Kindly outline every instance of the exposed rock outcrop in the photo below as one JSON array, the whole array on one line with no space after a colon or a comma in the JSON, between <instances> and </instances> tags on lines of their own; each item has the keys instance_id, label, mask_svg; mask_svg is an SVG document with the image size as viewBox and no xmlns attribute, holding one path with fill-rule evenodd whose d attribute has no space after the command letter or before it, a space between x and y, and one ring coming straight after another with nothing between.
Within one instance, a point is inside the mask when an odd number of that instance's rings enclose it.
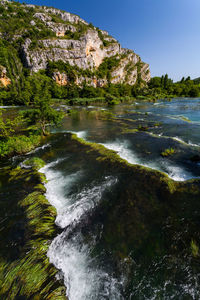
<instances>
[{"instance_id":1,"label":"exposed rock outcrop","mask_svg":"<svg viewBox=\"0 0 200 300\"><path fill-rule=\"evenodd\" d=\"M65 73L61 73L58 71L59 72L54 72L53 77L53 78L56 82L57 84L61 86L65 86L67 85L69 81L67 75Z\"/></svg>"},{"instance_id":2,"label":"exposed rock outcrop","mask_svg":"<svg viewBox=\"0 0 200 300\"><path fill-rule=\"evenodd\" d=\"M61 60L68 63L73 66L75 65L82 69L96 69L103 62L104 58L114 56L122 53L120 52L121 46L117 43L112 43L107 47L103 47L103 43L99 37L97 31L89 29L85 35L78 40L66 39L55 39L41 40L39 41L40 47L30 51L29 47L31 43L31 39L27 39L23 47L24 57L27 65L34 73L42 69L45 69L48 61L56 61ZM134 53L134 61L136 56Z\"/></svg>"},{"instance_id":3,"label":"exposed rock outcrop","mask_svg":"<svg viewBox=\"0 0 200 300\"><path fill-rule=\"evenodd\" d=\"M61 10L44 6L37 6L24 4L20 6L25 13L31 10L31 16L32 20L29 21L30 28L23 28L13 34L12 39L16 44L19 39L20 43L20 53L24 66L31 70L32 74L41 70L45 70L48 66L48 62L56 62L61 61L74 67L75 70L85 70L76 73L76 83L81 86L85 83L89 85L97 87L106 85L109 82L116 84L120 83L133 85L140 81L143 84L147 83L151 77L148 64L142 62L140 57L131 50L122 48L118 41L106 32L95 27L91 24L89 24L78 16ZM58 84L63 85L68 84L67 74L64 74L63 70L55 68L53 78ZM98 72L101 65L109 58L117 60L116 64L111 63L106 64L109 72ZM6 32L2 34L6 37Z\"/></svg>"},{"instance_id":4,"label":"exposed rock outcrop","mask_svg":"<svg viewBox=\"0 0 200 300\"><path fill-rule=\"evenodd\" d=\"M0 85L4 86L5 87L6 87L11 84L11 79L6 76L7 72L6 68L0 65Z\"/></svg>"}]
</instances>

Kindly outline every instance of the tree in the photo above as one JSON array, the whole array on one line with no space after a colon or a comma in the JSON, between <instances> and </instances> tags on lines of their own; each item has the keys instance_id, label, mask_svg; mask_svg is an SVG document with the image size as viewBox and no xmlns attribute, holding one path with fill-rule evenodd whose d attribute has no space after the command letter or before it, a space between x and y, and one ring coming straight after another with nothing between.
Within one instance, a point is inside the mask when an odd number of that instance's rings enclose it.
<instances>
[{"instance_id":1,"label":"tree","mask_svg":"<svg viewBox=\"0 0 200 300\"><path fill-rule=\"evenodd\" d=\"M168 76L168 74L166 74L164 78L164 89L167 89L168 85L168 79L169 81Z\"/></svg>"},{"instance_id":2,"label":"tree","mask_svg":"<svg viewBox=\"0 0 200 300\"><path fill-rule=\"evenodd\" d=\"M192 97L198 97L200 93L200 89L196 86L193 86L189 92L189 96Z\"/></svg>"},{"instance_id":3,"label":"tree","mask_svg":"<svg viewBox=\"0 0 200 300\"><path fill-rule=\"evenodd\" d=\"M23 115L28 125L35 125L40 129L41 129L43 135L47 135L48 133L47 126L52 125L57 126L61 121L63 117L64 116L62 112L57 111L50 106L50 99L51 99L48 93L48 91L44 91L43 96L43 98L37 98L36 96L34 103L34 108L23 112Z\"/></svg>"}]
</instances>

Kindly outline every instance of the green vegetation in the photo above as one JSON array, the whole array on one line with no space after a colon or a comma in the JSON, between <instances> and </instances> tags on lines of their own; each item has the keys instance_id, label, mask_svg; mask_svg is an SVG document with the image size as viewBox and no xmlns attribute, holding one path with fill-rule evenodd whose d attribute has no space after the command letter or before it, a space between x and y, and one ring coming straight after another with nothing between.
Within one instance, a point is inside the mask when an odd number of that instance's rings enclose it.
<instances>
[{"instance_id":1,"label":"green vegetation","mask_svg":"<svg viewBox=\"0 0 200 300\"><path fill-rule=\"evenodd\" d=\"M79 24L75 24L76 28L76 30L77 31L73 32L69 30L65 32L65 38L69 39L78 40L87 32L88 28L88 26L80 22L77 23Z\"/></svg>"},{"instance_id":2,"label":"green vegetation","mask_svg":"<svg viewBox=\"0 0 200 300\"><path fill-rule=\"evenodd\" d=\"M115 58L111 58L104 61L96 72L93 72L89 70L85 70L70 66L69 63L64 63L63 61L53 62L49 62L46 71L41 71L35 74L31 75L27 71L27 69L21 67L23 78L23 85L17 89L12 84L6 87L0 87L0 102L4 105L32 105L36 97L40 97L45 89L48 93L48 97L55 99L65 99L70 101L75 98L104 98L105 102L112 96L116 99L121 98L129 100L135 97L137 87L126 84L113 84L109 83L107 86L94 88L93 86L88 86L85 82L81 88L75 84L76 78L81 76L91 78L106 78L109 82L112 68L118 64L119 60ZM53 73L58 71L67 75L68 83L66 86L58 86L52 78ZM8 77L11 75L8 72ZM15 81L12 78L12 83ZM19 78L20 75L15 77Z\"/></svg>"},{"instance_id":3,"label":"green vegetation","mask_svg":"<svg viewBox=\"0 0 200 300\"><path fill-rule=\"evenodd\" d=\"M76 66L72 66L62 61L53 62L49 62L46 70L41 71L36 74L30 74L30 70L25 67L21 48L27 38L31 39L29 50L43 47L39 40L46 39L55 39L55 33L45 26L44 22L33 16L39 12L43 12L40 7L35 6L34 8L24 6L19 3L13 1L6 4L7 10L4 4L0 3L0 32L4 34L0 37L0 66L4 66L7 71L7 75L11 80L11 84L6 87L0 85L0 104L7 105L31 105L36 94L43 90L44 86L48 89L49 96L52 98L68 100L69 104L79 102L72 99L87 98L104 98L108 104L113 104L118 102L117 98L123 97L136 98L141 100L145 99L154 100L160 98L185 97L196 97L200 95L200 79L192 80L189 78L184 78L179 82L174 83L167 75L160 77L156 77L152 78L148 85L142 80L140 72L143 64L140 60L136 65L128 64L125 69L127 78L136 67L138 76L136 85L132 86L127 84L111 84L111 74L114 69L118 67L121 60L126 57L126 54L105 58L97 70L86 69L86 70L81 69ZM74 24L63 21L60 16L54 14L50 12L46 14L52 22L75 26L76 32L67 31L64 37L59 38L78 39L90 29L95 29L92 24L87 25L81 22ZM67 76L68 86L58 86L52 78L54 71L64 72ZM107 86L95 88L91 86L93 81L99 79L106 79L108 83ZM97 28L98 34L103 43L104 48L115 41L107 41L105 36L101 30ZM76 78L81 76L88 79L82 83L82 87L76 86ZM35 26L31 25L31 21L35 21ZM84 99L82 103L88 103ZM114 98L109 100L112 96Z\"/></svg>"},{"instance_id":4,"label":"green vegetation","mask_svg":"<svg viewBox=\"0 0 200 300\"><path fill-rule=\"evenodd\" d=\"M44 176L33 169L24 170L19 167L10 171L6 170L5 173L8 172L8 180L10 184L23 187L20 196L21 200L16 203L16 209L21 210L23 215L21 218L25 222L24 226L25 230L25 239L24 244L20 250L20 255L16 260L7 261L5 257L0 257L0 298L13 300L16 299L57 299L62 300L66 299L65 288L62 283L56 280L57 270L50 263L47 257L47 253L50 241L53 239L56 233L55 221L56 213L55 209L50 205L45 197L44 198L45 189L43 185ZM27 195L26 189L29 191Z\"/></svg>"},{"instance_id":5,"label":"green vegetation","mask_svg":"<svg viewBox=\"0 0 200 300\"><path fill-rule=\"evenodd\" d=\"M19 154L23 154L32 150L41 142L41 136L37 133L39 132L33 132L32 130L26 131L28 130L25 131L21 128L23 124L23 119L19 116L12 118L7 118L3 117L3 110L0 110L0 158L14 155Z\"/></svg>"},{"instance_id":6,"label":"green vegetation","mask_svg":"<svg viewBox=\"0 0 200 300\"><path fill-rule=\"evenodd\" d=\"M9 137L0 141L0 158L6 157L10 157L14 155L20 154L24 154L32 150L41 143L41 136L39 135L31 135L31 134L27 136L23 135Z\"/></svg>"},{"instance_id":7,"label":"green vegetation","mask_svg":"<svg viewBox=\"0 0 200 300\"><path fill-rule=\"evenodd\" d=\"M26 99L31 105L31 109L23 111L15 118L4 118L2 114L2 109L0 112L0 158L10 156L17 154L23 154L30 151L34 149L34 147L39 145L42 140L42 135L44 136L48 134L48 129L51 124L55 126L59 124L64 116L62 112L57 111L51 107L49 92L48 88L45 84L43 85L44 82L35 80L34 82L35 86L35 92L27 94L28 97ZM44 96L41 99L41 93Z\"/></svg>"},{"instance_id":8,"label":"green vegetation","mask_svg":"<svg viewBox=\"0 0 200 300\"><path fill-rule=\"evenodd\" d=\"M161 151L161 156L164 157L170 156L174 154L175 153L175 149L171 148L167 148L169 149L165 149L162 153Z\"/></svg>"},{"instance_id":9,"label":"green vegetation","mask_svg":"<svg viewBox=\"0 0 200 300\"><path fill-rule=\"evenodd\" d=\"M191 250L192 254L194 257L198 257L199 255L199 248L195 241L193 240L191 240Z\"/></svg>"},{"instance_id":10,"label":"green vegetation","mask_svg":"<svg viewBox=\"0 0 200 300\"><path fill-rule=\"evenodd\" d=\"M107 47L114 42L116 41L113 40L109 41L105 39L105 37L101 30L98 28L97 29L99 38L100 38L103 43L103 46L106 47Z\"/></svg>"},{"instance_id":11,"label":"green vegetation","mask_svg":"<svg viewBox=\"0 0 200 300\"><path fill-rule=\"evenodd\" d=\"M25 165L29 167L33 167L31 168L38 170L45 166L45 162L41 159L37 157L32 157L34 158L31 158L25 161L24 164Z\"/></svg>"},{"instance_id":12,"label":"green vegetation","mask_svg":"<svg viewBox=\"0 0 200 300\"><path fill-rule=\"evenodd\" d=\"M105 58L101 65L99 67L97 71L97 77L102 78L106 78L110 83L111 76L111 72L114 68L118 67L119 63L120 63L120 59L115 56L109 58Z\"/></svg>"},{"instance_id":13,"label":"green vegetation","mask_svg":"<svg viewBox=\"0 0 200 300\"><path fill-rule=\"evenodd\" d=\"M185 80L184 76L179 82L175 82L175 84L170 78L169 79L167 73L165 76L159 77L153 77L150 81L148 85L148 88L144 88L139 91L139 94L141 94L147 97L154 99L163 98L182 97L199 97L200 95L200 84L198 80L193 80L189 77L188 76Z\"/></svg>"},{"instance_id":14,"label":"green vegetation","mask_svg":"<svg viewBox=\"0 0 200 300\"><path fill-rule=\"evenodd\" d=\"M23 115L27 124L30 126L36 126L31 128L36 128L41 130L41 131L44 136L48 134L47 127L48 126L52 125L57 126L61 121L63 117L64 116L62 112L57 111L50 106L50 99L49 101L47 94L45 98L45 95L44 98L40 99L41 98L36 98L34 102L34 109L27 110L23 112Z\"/></svg>"},{"instance_id":15,"label":"green vegetation","mask_svg":"<svg viewBox=\"0 0 200 300\"><path fill-rule=\"evenodd\" d=\"M93 152L97 154L97 161L104 162L106 162L114 167L115 165L118 169L119 168L130 170L136 172L139 176L148 172L149 176L153 178L158 175L160 182L167 185L167 189L169 189L170 193L174 192L176 188L176 182L175 182L171 179L164 173L160 171L154 170L147 167L142 166L138 165L134 165L128 162L124 159L123 159L113 150L108 149L102 145L95 143L88 142L80 138L78 138L76 134L69 134L71 140L76 142L81 145L86 147L87 149L86 148L87 153Z\"/></svg>"},{"instance_id":16,"label":"green vegetation","mask_svg":"<svg viewBox=\"0 0 200 300\"><path fill-rule=\"evenodd\" d=\"M124 84L115 85L110 84L111 76L111 72L118 66L120 62L126 55L111 57L104 60L97 70L81 69L76 66L72 66L62 61L53 62L49 62L46 70L41 71L36 74L30 74L30 70L25 67L21 48L27 38L31 39L31 43L28 49L31 51L37 48L44 48L40 40L45 39L55 39L55 33L46 27L44 23L33 15L36 13L43 12L39 7L27 7L13 1L7 4L8 9L6 9L4 4L0 4L0 32L4 33L0 40L0 66L6 67L7 75L11 80L11 84L6 87L0 85L0 104L7 105L31 105L35 96L39 91L43 90L44 86L48 87L49 96L53 98L70 100L74 98L97 98L104 97L105 102L110 99L110 95L115 98L124 97L135 97L135 87ZM52 22L72 25L76 28L76 32L67 31L64 37L59 38L78 39L90 29L95 29L92 24L86 25L81 22L74 24L63 21L60 17L49 12L47 14L51 19ZM68 86L58 86L52 78L54 71L64 72L67 76ZM95 88L91 86L93 80L108 79L108 85L103 88ZM98 33L105 47L115 41L106 41L103 32L98 29ZM84 77L89 79L83 83L81 88L76 85L76 78ZM35 21L35 26L31 25L31 21ZM127 72L130 71L131 66L128 65ZM113 103L117 103L117 99L113 99Z\"/></svg>"},{"instance_id":17,"label":"green vegetation","mask_svg":"<svg viewBox=\"0 0 200 300\"><path fill-rule=\"evenodd\" d=\"M10 85L6 88L0 85L0 104L6 104L4 105L15 104L24 104L23 96L23 92L25 81L23 70L23 66L21 61L15 48L8 42L1 39L0 40L0 65L5 67L7 71L7 75L11 80L11 85Z\"/></svg>"}]
</instances>

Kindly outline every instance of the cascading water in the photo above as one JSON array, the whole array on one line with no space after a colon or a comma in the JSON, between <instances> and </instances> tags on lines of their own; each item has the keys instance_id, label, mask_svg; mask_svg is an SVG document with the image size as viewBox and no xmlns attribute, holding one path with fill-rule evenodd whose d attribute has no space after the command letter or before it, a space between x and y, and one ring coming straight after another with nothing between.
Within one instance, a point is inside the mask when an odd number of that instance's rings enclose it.
<instances>
[{"instance_id":1,"label":"cascading water","mask_svg":"<svg viewBox=\"0 0 200 300\"><path fill-rule=\"evenodd\" d=\"M121 299L119 288L122 284L110 274L103 270L99 265L98 259L91 257L92 245L91 240L89 245L84 243L81 232L69 238L70 234L74 227L79 223L80 219L83 223L84 216L96 206L101 199L103 193L117 183L117 178L110 176L105 176L102 181L97 184L95 181L90 184L90 186L83 188L77 193L71 193L72 186L78 184L79 179L85 175L82 171L71 174L67 176L63 176L61 172L55 169L57 164L62 163L62 158L48 164L40 170L45 174L48 181L46 185L46 196L49 201L57 210L56 224L65 230L53 240L49 248L48 255L51 262L62 272L67 290L67 295L70 300L93 299L112 299L114 300Z\"/></svg>"},{"instance_id":2,"label":"cascading water","mask_svg":"<svg viewBox=\"0 0 200 300\"><path fill-rule=\"evenodd\" d=\"M134 178L129 182L132 173L126 174L126 168L118 173L117 168L110 169L109 165L93 156L92 151L85 151L81 144L72 141L67 137L69 132L75 133L79 138L94 142L114 151L122 158L132 164L144 166L164 172L175 181L183 181L194 178L198 178L200 174L199 151L199 133L198 114L197 110L190 110L192 122L185 122L181 119L182 111L178 112L178 118L174 113L172 102L166 104L163 100L162 105L154 105L147 103L144 106L137 104L137 113L132 109L123 112L123 105L116 107L118 124L115 120L106 119L107 110L90 111L93 107L79 111L81 118L73 120L73 116L67 117L62 128L56 129L57 134L48 139L48 143L27 154L25 159L36 155L44 159L48 163L40 170L47 176L46 191L47 200L57 209L56 225L63 231L52 241L48 251L49 260L60 270L60 277L64 280L69 300L138 299L171 299L188 297L188 299L198 299L200 292L198 288L198 266L192 264L186 259L184 263L175 256L167 256L155 257L136 263L138 253L135 252L138 245L144 256L149 255L148 244L151 243L151 238L155 238L155 245L162 245L162 241L157 231L162 231L163 235L172 233L172 242L182 241L187 231L196 219L198 214L197 209L193 209L198 203L191 204L180 198L181 206L172 212L172 217L177 217L176 221L162 223L162 220L148 231L154 221L159 217L159 213L152 217L147 217L147 228L142 222L148 214L148 209L158 209L162 203L163 194L158 194L158 202L153 202L151 192L146 194L143 186L144 180L148 191L148 176L134 186ZM141 233L138 237L133 226L132 231L137 238L137 243L132 245L130 257L123 256L123 250L126 254L126 241L124 242L122 252L118 253L120 257L118 262L109 247L118 241L112 241L112 235L113 231L126 232L129 228L129 219L125 220L129 204L133 212L133 217L129 215L130 223L138 220ZM111 238L106 236L107 240L101 238L104 234L109 223L109 218L115 216L119 206L120 211L112 229ZM174 202L180 205L176 197L163 209L161 216L168 215L168 211ZM175 148L175 155L167 157L162 157L161 152L169 148ZM119 215L125 215L123 220L128 227L124 229L118 221ZM150 233L148 243L140 244ZM13 163L21 162L20 157L15 157ZM137 130L146 127L151 129L145 132ZM191 243L192 233L187 240ZM176 101L175 108L180 108ZM178 219L179 213L184 215ZM21 167L27 167L22 162ZM190 118L189 112L185 117ZM195 107L195 100L191 104ZM100 113L104 114L101 120ZM141 191L141 204L139 197Z\"/></svg>"},{"instance_id":3,"label":"cascading water","mask_svg":"<svg viewBox=\"0 0 200 300\"><path fill-rule=\"evenodd\" d=\"M106 148L116 151L117 154L122 158L126 160L130 163L132 164L136 164L144 166L167 173L169 177L176 181L182 181L190 179L196 177L190 173L186 171L182 168L175 165L171 165L170 163L163 161L159 159L152 161L148 162L144 162L143 160L138 158L136 154L130 148L130 144L127 140L121 141L117 140L117 141L111 143L107 143L103 144Z\"/></svg>"},{"instance_id":4,"label":"cascading water","mask_svg":"<svg viewBox=\"0 0 200 300\"><path fill-rule=\"evenodd\" d=\"M104 192L112 188L117 182L117 177L106 175L97 180L90 180L86 183L82 185L79 184L83 179L88 177L88 173L83 168L67 173L63 172L63 164L66 164L66 170L71 157L61 157L46 165L41 171L45 173L48 181L46 185L47 190L46 196L49 201L57 210L56 224L64 231L54 239L49 247L48 256L51 262L61 271L61 275L67 288L67 295L69 300L90 299L98 300L103 299L115 300L128 298L124 294L125 282L127 281L126 274L115 276L112 267L106 268L101 254L96 255L92 254L96 244L97 237L94 230L88 239L82 233L79 226L87 217L101 202ZM173 114L169 119L169 106L167 106L167 114L163 118L166 125L162 125L162 132L156 129L149 135L144 135L142 139L138 139L139 135L120 136L116 129L110 136L109 131L113 129L112 125L98 122L98 126L88 123L85 130L81 129L85 126L80 126L81 131L77 131L78 127L74 128L68 124L66 128L60 130L60 132L66 132L70 131L75 134L80 138L99 143L107 148L115 151L122 158L133 164L137 164L164 172L170 177L176 181L182 181L193 178L198 177L197 172L193 174L192 163L187 170L184 164L177 163L173 160L160 158L160 155L148 156L150 152L148 147L150 146L152 153L156 150L157 145L153 142L160 139L161 143L165 143L167 148L169 143L174 143L175 147L185 147L184 151L194 146L198 148L199 141L196 135L188 137L188 133L183 131L184 128L177 126L180 134L171 134L171 128L168 124L181 123L181 118L176 118ZM193 282L188 286L184 280L182 286L179 286L176 292L176 287L173 282L163 279L159 287L155 284L157 275L156 268L161 275L162 273L163 264L161 260L152 267L152 277L141 277L139 283L137 276L133 272L134 284L128 294L130 298L138 297L139 290L145 298L148 294L149 299L153 299L160 293L168 298L168 285L170 292L178 297L182 293L189 294L191 299L195 299L194 287L197 283ZM160 119L165 109L165 105L156 105L150 113L150 118ZM142 141L144 152L148 153L148 155L141 155L138 151L138 146ZM181 272L185 273L187 269L190 280L196 276L189 274L190 267L186 264ZM144 118L138 118L138 122L146 122L148 117L143 113ZM140 266L137 266L135 272L140 272ZM187 144L183 140L193 140ZM123 121L123 113L119 118ZM155 113L158 109L160 109L160 113ZM62 165L62 170L57 166ZM133 118L138 117L134 114ZM191 124L193 127L198 125ZM196 134L196 126L194 132Z\"/></svg>"}]
</instances>

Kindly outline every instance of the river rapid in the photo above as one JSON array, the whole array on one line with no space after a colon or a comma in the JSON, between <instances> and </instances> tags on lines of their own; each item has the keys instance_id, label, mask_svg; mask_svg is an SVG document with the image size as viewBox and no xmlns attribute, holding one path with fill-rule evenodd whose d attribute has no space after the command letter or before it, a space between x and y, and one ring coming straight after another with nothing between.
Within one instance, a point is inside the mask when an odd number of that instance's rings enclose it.
<instances>
[{"instance_id":1,"label":"river rapid","mask_svg":"<svg viewBox=\"0 0 200 300\"><path fill-rule=\"evenodd\" d=\"M124 171L116 167L114 168L101 161L91 152L86 151L81 144L73 143L69 137L69 133L74 133L80 138L91 143L100 144L114 151L122 158L134 165L139 165L163 172L177 183L200 178L200 99L174 99L171 101L161 100L155 103L145 102L136 102L132 104L121 104L111 108L99 106L75 107L65 119L59 128L52 128L53 134L46 144L23 157L17 157L10 160L10 164L23 163L28 157L37 156L43 159L47 164L39 171L46 175L46 198L57 210L56 225L60 228L60 232L51 243L48 252L48 256L50 260L60 272L59 276L64 282L69 300L168 299L200 299L200 270L198 256L194 259L189 253L191 240L195 238L198 245L200 212L194 201L185 201L178 206L165 204L164 208L157 208L153 214L149 214L149 206L141 205L132 217L126 212L126 206L121 205L134 195L131 176L128 171ZM123 220L129 218L142 219L141 223L137 222L139 230L135 233L127 219L124 230ZM134 192L143 194L144 184L138 181ZM165 157L161 154L167 149L174 149L174 154ZM119 235L123 240L115 240L115 229ZM133 232L134 237L129 244L129 237ZM117 222L119 214L117 208L123 217ZM62 110L68 111L68 107L63 105ZM158 199L163 196L157 194ZM154 204L153 199L150 208ZM3 212L0 219L3 220ZM10 221L8 216L6 222ZM1 221L2 226L6 225Z\"/></svg>"}]
</instances>

